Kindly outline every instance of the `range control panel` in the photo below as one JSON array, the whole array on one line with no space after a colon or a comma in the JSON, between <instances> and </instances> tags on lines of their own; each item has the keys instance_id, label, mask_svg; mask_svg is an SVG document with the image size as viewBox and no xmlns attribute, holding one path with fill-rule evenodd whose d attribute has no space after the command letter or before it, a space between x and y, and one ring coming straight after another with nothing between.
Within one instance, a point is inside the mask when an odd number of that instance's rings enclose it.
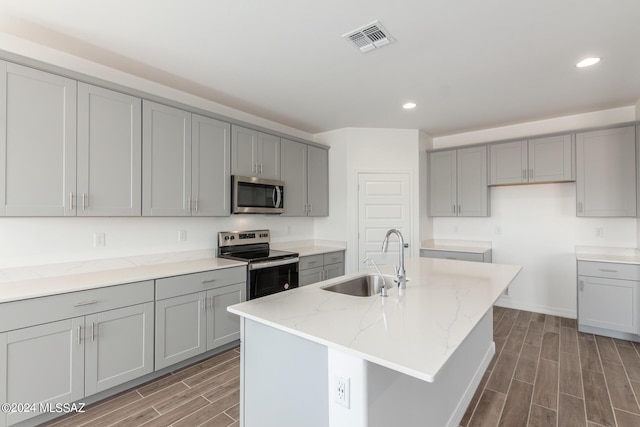
<instances>
[{"instance_id":1,"label":"range control panel","mask_svg":"<svg viewBox=\"0 0 640 427\"><path fill-rule=\"evenodd\" d=\"M218 243L219 247L228 246L232 246L261 243L270 243L270 230L251 230L249 231L241 231L219 232L219 241Z\"/></svg>"}]
</instances>

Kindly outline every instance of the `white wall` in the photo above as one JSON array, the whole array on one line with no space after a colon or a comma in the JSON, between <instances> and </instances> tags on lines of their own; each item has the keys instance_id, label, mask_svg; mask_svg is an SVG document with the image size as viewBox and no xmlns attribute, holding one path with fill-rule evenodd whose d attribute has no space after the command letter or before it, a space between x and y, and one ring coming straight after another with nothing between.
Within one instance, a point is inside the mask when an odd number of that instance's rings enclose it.
<instances>
[{"instance_id":1,"label":"white wall","mask_svg":"<svg viewBox=\"0 0 640 427\"><path fill-rule=\"evenodd\" d=\"M412 194L416 195L412 215L412 236L404 236L414 250L418 250L420 238L420 203L417 196L420 185L420 132L416 130L398 129L377 129L347 128L315 135L315 141L331 146L329 153L330 171L330 214L328 218L316 219L315 231L317 238L347 241L347 249L345 267L347 272L358 271L359 266L358 253L358 210L358 192L357 188L358 173L407 172L411 174L412 182ZM423 136L423 144L428 143L428 138Z\"/></svg>"},{"instance_id":2,"label":"white wall","mask_svg":"<svg viewBox=\"0 0 640 427\"><path fill-rule=\"evenodd\" d=\"M0 223L0 268L94 259L118 257L202 249L217 249L217 232L222 231L266 228L272 231L272 242L306 240L314 239L313 218L290 218L262 215L235 215L230 217L216 218L148 218L144 217L130 218L1 218ZM106 233L106 247L93 247L93 233ZM187 240L183 242L178 241L178 230L187 230Z\"/></svg>"},{"instance_id":3,"label":"white wall","mask_svg":"<svg viewBox=\"0 0 640 427\"><path fill-rule=\"evenodd\" d=\"M493 262L522 265L523 269L511 287L509 296L501 298L499 305L572 317L576 317L576 276L575 245L636 247L638 243L637 219L631 218L579 218L575 216L576 194L575 183L563 183L496 187L490 188L491 216L487 218L433 218L433 237L438 238L493 241ZM439 148L569 130L632 121L635 117L635 107L628 107L492 129L438 138L434 138L434 148ZM596 228L603 228L604 237L596 237Z\"/></svg>"}]
</instances>

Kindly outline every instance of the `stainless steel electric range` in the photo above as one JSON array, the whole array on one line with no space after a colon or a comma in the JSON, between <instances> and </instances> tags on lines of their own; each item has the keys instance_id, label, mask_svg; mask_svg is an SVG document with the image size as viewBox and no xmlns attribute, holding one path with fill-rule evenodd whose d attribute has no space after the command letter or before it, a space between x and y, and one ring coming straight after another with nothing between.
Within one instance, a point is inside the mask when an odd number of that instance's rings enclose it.
<instances>
[{"instance_id":1,"label":"stainless steel electric range","mask_svg":"<svg viewBox=\"0 0 640 427\"><path fill-rule=\"evenodd\" d=\"M270 230L251 230L249 231L242 231L220 232L218 236L218 257L248 262L247 299L253 299L298 287L298 269L299 257L298 253L270 249Z\"/></svg>"}]
</instances>

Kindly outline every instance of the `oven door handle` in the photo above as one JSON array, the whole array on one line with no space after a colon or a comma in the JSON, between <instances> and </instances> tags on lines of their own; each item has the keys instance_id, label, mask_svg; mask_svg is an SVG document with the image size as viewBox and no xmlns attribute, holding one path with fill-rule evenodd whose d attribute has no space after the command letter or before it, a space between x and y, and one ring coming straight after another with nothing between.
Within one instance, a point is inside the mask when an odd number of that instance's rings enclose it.
<instances>
[{"instance_id":1,"label":"oven door handle","mask_svg":"<svg viewBox=\"0 0 640 427\"><path fill-rule=\"evenodd\" d=\"M300 258L295 258L291 258L280 260L262 262L254 263L249 263L249 270L255 270L262 269L279 266L298 263Z\"/></svg>"}]
</instances>

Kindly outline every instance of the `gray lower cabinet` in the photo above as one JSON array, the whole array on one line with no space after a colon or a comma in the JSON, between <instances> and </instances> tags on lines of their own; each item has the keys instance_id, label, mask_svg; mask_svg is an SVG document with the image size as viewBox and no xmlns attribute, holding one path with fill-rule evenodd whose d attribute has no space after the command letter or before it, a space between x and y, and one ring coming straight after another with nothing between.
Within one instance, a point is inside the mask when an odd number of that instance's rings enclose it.
<instances>
[{"instance_id":1,"label":"gray lower cabinet","mask_svg":"<svg viewBox=\"0 0 640 427\"><path fill-rule=\"evenodd\" d=\"M231 130L232 134L231 143L232 150L231 159L231 171L233 175L257 177L268 179L280 180L280 142L280 138L275 136L239 126L233 125Z\"/></svg>"},{"instance_id":2,"label":"gray lower cabinet","mask_svg":"<svg viewBox=\"0 0 640 427\"><path fill-rule=\"evenodd\" d=\"M238 317L227 312L226 308L230 305L246 301L246 267L239 267L191 274L156 280L156 295L155 366L156 370L193 357L224 344L237 340L240 336L240 325Z\"/></svg>"},{"instance_id":3,"label":"gray lower cabinet","mask_svg":"<svg viewBox=\"0 0 640 427\"><path fill-rule=\"evenodd\" d=\"M345 274L344 259L344 251L336 251L327 253L300 257L299 268L299 286L307 285L321 281L330 279L341 276Z\"/></svg>"},{"instance_id":4,"label":"gray lower cabinet","mask_svg":"<svg viewBox=\"0 0 640 427\"><path fill-rule=\"evenodd\" d=\"M636 185L636 138L634 125L625 127L576 134L576 158L577 216L608 217L635 217L637 212L636 201L637 192Z\"/></svg>"},{"instance_id":5,"label":"gray lower cabinet","mask_svg":"<svg viewBox=\"0 0 640 427\"><path fill-rule=\"evenodd\" d=\"M153 372L153 281L147 281L0 304L0 402L45 404L69 403L146 374ZM38 415L38 411L26 413L2 413L0 419L0 427L8 426Z\"/></svg>"},{"instance_id":6,"label":"gray lower cabinet","mask_svg":"<svg viewBox=\"0 0 640 427\"><path fill-rule=\"evenodd\" d=\"M429 175L429 210L430 216L489 216L489 204L487 180L487 155L486 146L480 146L462 149L432 152L428 153Z\"/></svg>"},{"instance_id":7,"label":"gray lower cabinet","mask_svg":"<svg viewBox=\"0 0 640 427\"><path fill-rule=\"evenodd\" d=\"M148 216L230 216L230 180L229 176L230 160L230 124L175 108L145 100L143 104L143 197L142 215Z\"/></svg>"},{"instance_id":8,"label":"gray lower cabinet","mask_svg":"<svg viewBox=\"0 0 640 427\"><path fill-rule=\"evenodd\" d=\"M447 259L467 261L481 262L492 263L492 251L489 249L483 252L470 252L446 250L434 249L420 249L420 257L432 258Z\"/></svg>"},{"instance_id":9,"label":"gray lower cabinet","mask_svg":"<svg viewBox=\"0 0 640 427\"><path fill-rule=\"evenodd\" d=\"M555 182L571 181L575 179L575 162L574 158L575 148L573 135L567 134L512 142L491 144L489 151L489 185L502 185L532 183Z\"/></svg>"},{"instance_id":10,"label":"gray lower cabinet","mask_svg":"<svg viewBox=\"0 0 640 427\"><path fill-rule=\"evenodd\" d=\"M323 149L283 138L281 142L281 180L285 182L284 213L280 216L328 216L329 212L328 205L328 151Z\"/></svg>"},{"instance_id":11,"label":"gray lower cabinet","mask_svg":"<svg viewBox=\"0 0 640 427\"><path fill-rule=\"evenodd\" d=\"M54 216L77 215L72 206L76 185L76 81L56 75L0 60L0 200L2 204L1 216Z\"/></svg>"},{"instance_id":12,"label":"gray lower cabinet","mask_svg":"<svg viewBox=\"0 0 640 427\"><path fill-rule=\"evenodd\" d=\"M580 331L610 336L620 338L632 339L638 341L640 330L640 320L638 312L640 308L640 265L598 262L578 261L578 326Z\"/></svg>"}]
</instances>

